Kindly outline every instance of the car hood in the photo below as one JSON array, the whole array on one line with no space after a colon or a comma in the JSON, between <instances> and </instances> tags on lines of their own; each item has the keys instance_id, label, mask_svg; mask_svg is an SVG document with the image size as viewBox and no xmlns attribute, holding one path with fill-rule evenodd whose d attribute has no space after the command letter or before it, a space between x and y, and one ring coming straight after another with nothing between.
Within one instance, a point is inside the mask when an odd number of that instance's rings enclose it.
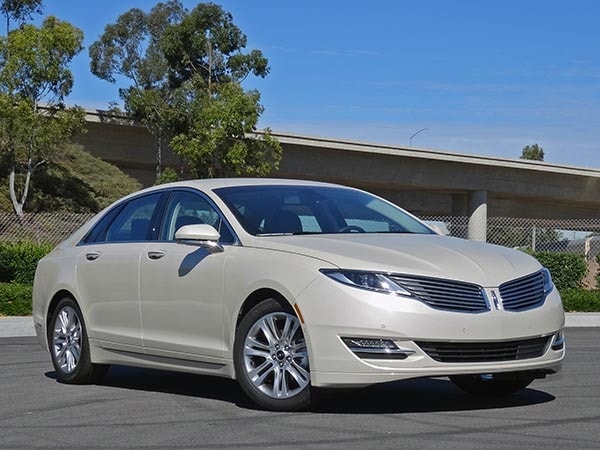
<instances>
[{"instance_id":1,"label":"car hood","mask_svg":"<svg viewBox=\"0 0 600 450\"><path fill-rule=\"evenodd\" d=\"M504 282L530 274L540 269L540 264L532 257L522 252L504 247L473 241L437 235L399 234L348 234L334 235L309 235L256 237L251 246L308 256L322 260L340 268L347 269L389 272L453 279L477 284L486 287L495 287Z\"/></svg>"}]
</instances>

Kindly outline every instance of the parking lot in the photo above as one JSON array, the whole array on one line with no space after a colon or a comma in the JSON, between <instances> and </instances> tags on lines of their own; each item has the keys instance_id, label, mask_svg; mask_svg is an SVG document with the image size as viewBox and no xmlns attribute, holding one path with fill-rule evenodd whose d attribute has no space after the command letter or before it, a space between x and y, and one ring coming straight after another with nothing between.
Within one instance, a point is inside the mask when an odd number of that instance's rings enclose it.
<instances>
[{"instance_id":1,"label":"parking lot","mask_svg":"<svg viewBox=\"0 0 600 450\"><path fill-rule=\"evenodd\" d=\"M477 399L464 394L445 379L411 380L351 391L322 391L318 404L308 413L275 413L258 410L244 396L235 381L185 374L113 366L102 384L90 386L68 386L56 382L48 354L43 352L33 337L0 338L0 449L53 448L104 449L269 448L422 448L467 449L516 448L541 449L558 448L599 449L600 443L600 328L573 328L567 330L568 354L563 372L547 379L537 381L528 389L510 398L490 400Z\"/></svg>"}]
</instances>

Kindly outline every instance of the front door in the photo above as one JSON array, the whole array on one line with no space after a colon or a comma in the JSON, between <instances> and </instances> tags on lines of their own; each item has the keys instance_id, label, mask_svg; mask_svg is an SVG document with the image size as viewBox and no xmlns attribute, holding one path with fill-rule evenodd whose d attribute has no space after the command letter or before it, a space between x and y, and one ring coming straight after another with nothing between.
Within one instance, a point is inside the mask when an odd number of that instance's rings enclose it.
<instances>
[{"instance_id":1,"label":"front door","mask_svg":"<svg viewBox=\"0 0 600 450\"><path fill-rule=\"evenodd\" d=\"M176 230L185 225L204 223L219 229L222 223L221 217L209 201L199 194L191 191L174 191L167 203L160 240L149 245L140 259L140 280L141 292L140 299L144 346L147 354L184 358L191 355L220 358L224 353L223 302L224 265L228 254L227 245L222 253L210 253L204 247L175 243L174 238Z\"/></svg>"}]
</instances>

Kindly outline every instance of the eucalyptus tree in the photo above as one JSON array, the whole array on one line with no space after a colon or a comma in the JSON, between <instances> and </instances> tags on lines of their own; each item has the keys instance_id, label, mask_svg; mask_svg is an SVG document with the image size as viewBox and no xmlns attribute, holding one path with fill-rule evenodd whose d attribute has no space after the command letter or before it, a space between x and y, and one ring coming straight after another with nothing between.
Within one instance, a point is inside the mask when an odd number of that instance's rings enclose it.
<instances>
[{"instance_id":1,"label":"eucalyptus tree","mask_svg":"<svg viewBox=\"0 0 600 450\"><path fill-rule=\"evenodd\" d=\"M11 20L21 24L33 17L33 15L42 13L42 0L2 0L0 3L0 14L5 18L6 29L5 29L7 36L11 28Z\"/></svg>"},{"instance_id":2,"label":"eucalyptus tree","mask_svg":"<svg viewBox=\"0 0 600 450\"><path fill-rule=\"evenodd\" d=\"M184 159L195 176L205 177L248 174L253 175L264 175L276 167L281 156L281 148L268 129L256 134L257 124L263 109L258 90L244 90L242 83L249 76L265 77L269 72L268 62L260 50L244 52L247 42L246 35L234 24L232 15L213 3L199 3L192 11L185 10L178 1L173 0L166 3L159 3L147 13L135 8L120 16L115 23L107 26L102 36L90 47L91 71L97 76L115 84L120 76L130 84L119 91L126 110L147 125L155 137L157 150L157 180L161 180L160 159L163 140L166 136L173 150Z\"/></svg>"},{"instance_id":3,"label":"eucalyptus tree","mask_svg":"<svg viewBox=\"0 0 600 450\"><path fill-rule=\"evenodd\" d=\"M23 22L41 7L41 2L29 1L3 1L1 11L10 23L9 17L22 23L15 30L8 29L7 35L0 37L0 152L4 165L8 168L9 194L15 213L22 217L30 186L31 176L36 168L50 161L59 148L75 133L83 130L84 114L81 108L66 108L63 101L73 87L73 76L68 67L73 57L82 50L83 33L77 28L52 16L47 17L39 27Z\"/></svg>"},{"instance_id":4,"label":"eucalyptus tree","mask_svg":"<svg viewBox=\"0 0 600 450\"><path fill-rule=\"evenodd\" d=\"M138 8L134 8L120 15L114 24L108 24L99 39L91 45L89 50L91 71L95 76L112 83L123 81L128 85L119 89L119 95L123 101L126 112L144 124L152 134L155 141L156 163L156 179L160 180L162 171L162 155L165 141L169 136L169 125L172 112L172 91L167 84L168 66L158 42L168 26L181 20L186 11L178 0L171 0L165 3L158 3L147 13Z\"/></svg>"},{"instance_id":5,"label":"eucalyptus tree","mask_svg":"<svg viewBox=\"0 0 600 450\"><path fill-rule=\"evenodd\" d=\"M171 88L175 90L175 109L178 113L174 126L175 134L171 142L172 149L185 159L194 175L204 177L250 175L264 176L277 167L281 156L281 148L279 142L271 136L270 130L266 129L260 134L256 134L258 121L264 109L260 102L260 93L256 90L245 90L242 86L243 81L250 75L264 78L269 72L268 60L259 49L244 53L248 37L234 24L232 15L216 4L200 3L184 17L182 21L167 28L160 44L169 66L169 80Z\"/></svg>"}]
</instances>

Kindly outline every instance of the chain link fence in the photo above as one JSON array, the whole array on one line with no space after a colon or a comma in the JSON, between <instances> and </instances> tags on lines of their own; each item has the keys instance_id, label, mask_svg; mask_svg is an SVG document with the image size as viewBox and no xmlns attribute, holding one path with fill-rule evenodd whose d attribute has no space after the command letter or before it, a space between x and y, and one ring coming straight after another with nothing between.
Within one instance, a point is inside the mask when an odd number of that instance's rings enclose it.
<instances>
[{"instance_id":1,"label":"chain link fence","mask_svg":"<svg viewBox=\"0 0 600 450\"><path fill-rule=\"evenodd\" d=\"M514 248L556 252L566 252L584 255L590 260L600 253L600 220L590 219L534 219L499 217L490 217L487 221L487 242ZM10 213L0 213L0 242L10 242L27 241L56 244L62 241L92 217L93 213L70 213L58 212L49 213L25 214L21 219ZM435 226L447 235L463 238L468 238L469 217L433 216L424 216L420 218Z\"/></svg>"},{"instance_id":2,"label":"chain link fence","mask_svg":"<svg viewBox=\"0 0 600 450\"><path fill-rule=\"evenodd\" d=\"M11 213L0 213L0 242L10 242L29 241L37 243L44 243L57 244L66 238L91 218L95 215L91 213L72 213L58 212L56 213L34 213L26 214L21 218Z\"/></svg>"},{"instance_id":3,"label":"chain link fence","mask_svg":"<svg viewBox=\"0 0 600 450\"><path fill-rule=\"evenodd\" d=\"M508 247L536 251L563 252L585 255L587 259L594 259L600 252L600 219L536 219L501 217L491 217L487 219L486 230L487 242ZM451 236L467 238L469 227L469 217L423 216L422 220L434 225L443 232Z\"/></svg>"}]
</instances>

